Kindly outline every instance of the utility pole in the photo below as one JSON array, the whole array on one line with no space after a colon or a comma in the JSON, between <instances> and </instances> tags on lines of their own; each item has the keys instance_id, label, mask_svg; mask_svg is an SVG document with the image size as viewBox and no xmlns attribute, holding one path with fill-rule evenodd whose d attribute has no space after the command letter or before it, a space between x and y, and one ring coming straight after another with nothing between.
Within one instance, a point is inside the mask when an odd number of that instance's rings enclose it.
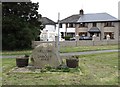
<instances>
[{"instance_id":1,"label":"utility pole","mask_svg":"<svg viewBox=\"0 0 120 87\"><path fill-rule=\"evenodd\" d=\"M62 59L60 57L60 44L59 40L60 34L59 35L60 31L60 27L59 29L60 23L60 13L58 13L58 37L57 40L58 38L57 43L58 48L57 46L58 50L57 53L58 51L58 58L61 65L62 63Z\"/></svg>"},{"instance_id":2,"label":"utility pole","mask_svg":"<svg viewBox=\"0 0 120 87\"><path fill-rule=\"evenodd\" d=\"M60 51L60 47L59 38L60 34L59 36L60 29L59 27L60 25L60 13L58 13L58 53Z\"/></svg>"}]
</instances>

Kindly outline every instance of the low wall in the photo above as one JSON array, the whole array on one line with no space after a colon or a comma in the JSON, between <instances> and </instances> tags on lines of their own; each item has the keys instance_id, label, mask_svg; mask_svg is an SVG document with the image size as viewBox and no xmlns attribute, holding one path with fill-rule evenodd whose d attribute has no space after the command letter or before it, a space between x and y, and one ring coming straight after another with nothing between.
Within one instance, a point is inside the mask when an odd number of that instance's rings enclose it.
<instances>
[{"instance_id":1,"label":"low wall","mask_svg":"<svg viewBox=\"0 0 120 87\"><path fill-rule=\"evenodd\" d=\"M103 45L107 45L118 44L118 41L112 40L107 41L107 40L102 41L98 41L86 40L81 40L79 41L64 41L60 42L60 47L68 47L66 46L70 47L81 46L90 46ZM32 46L33 48L38 45L42 43L54 43L55 45L55 41L32 41Z\"/></svg>"}]
</instances>

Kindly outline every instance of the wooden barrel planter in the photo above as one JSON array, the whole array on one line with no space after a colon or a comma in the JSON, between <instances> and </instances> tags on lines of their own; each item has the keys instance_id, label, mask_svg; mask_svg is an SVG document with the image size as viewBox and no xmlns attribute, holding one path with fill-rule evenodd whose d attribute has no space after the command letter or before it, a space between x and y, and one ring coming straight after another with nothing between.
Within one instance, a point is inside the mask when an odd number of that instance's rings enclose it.
<instances>
[{"instance_id":1,"label":"wooden barrel planter","mask_svg":"<svg viewBox=\"0 0 120 87\"><path fill-rule=\"evenodd\" d=\"M24 67L28 66L29 56L23 56L25 57L20 57L16 58L16 66L19 67Z\"/></svg>"},{"instance_id":2,"label":"wooden barrel planter","mask_svg":"<svg viewBox=\"0 0 120 87\"><path fill-rule=\"evenodd\" d=\"M75 58L71 59L66 59L66 65L70 68L74 68L78 67L79 60Z\"/></svg>"}]
</instances>

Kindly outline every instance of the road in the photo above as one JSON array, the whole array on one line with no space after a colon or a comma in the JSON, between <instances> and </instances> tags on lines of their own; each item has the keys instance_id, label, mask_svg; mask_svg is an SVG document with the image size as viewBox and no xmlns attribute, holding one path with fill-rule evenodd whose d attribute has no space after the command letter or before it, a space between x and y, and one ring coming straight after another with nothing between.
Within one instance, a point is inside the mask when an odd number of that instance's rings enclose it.
<instances>
[{"instance_id":1,"label":"road","mask_svg":"<svg viewBox=\"0 0 120 87\"><path fill-rule=\"evenodd\" d=\"M60 53L60 56L70 56L79 55L92 54L102 53L113 52L118 52L118 50L103 50L99 51L93 51L81 52L77 52L65 53ZM0 56L0 58L16 58L18 56L25 56L23 55L11 55L9 56Z\"/></svg>"},{"instance_id":2,"label":"road","mask_svg":"<svg viewBox=\"0 0 120 87\"><path fill-rule=\"evenodd\" d=\"M92 54L101 53L114 52L118 52L118 50L102 50L100 51L93 51L81 52L75 52L69 53L65 53L59 54L62 56L68 56L79 55Z\"/></svg>"}]
</instances>

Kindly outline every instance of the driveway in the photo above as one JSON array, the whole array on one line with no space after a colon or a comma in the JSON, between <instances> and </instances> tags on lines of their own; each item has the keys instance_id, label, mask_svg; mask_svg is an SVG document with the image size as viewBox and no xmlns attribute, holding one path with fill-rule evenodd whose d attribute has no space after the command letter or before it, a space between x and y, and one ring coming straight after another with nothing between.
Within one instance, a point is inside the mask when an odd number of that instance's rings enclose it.
<instances>
[{"instance_id":1,"label":"driveway","mask_svg":"<svg viewBox=\"0 0 120 87\"><path fill-rule=\"evenodd\" d=\"M102 53L113 52L118 52L118 50L103 50L99 51L91 51L81 52L77 52L65 53L60 53L60 56L70 56L79 55L92 54ZM18 56L25 56L23 55L12 55L10 56L0 56L0 58L16 58Z\"/></svg>"}]
</instances>

